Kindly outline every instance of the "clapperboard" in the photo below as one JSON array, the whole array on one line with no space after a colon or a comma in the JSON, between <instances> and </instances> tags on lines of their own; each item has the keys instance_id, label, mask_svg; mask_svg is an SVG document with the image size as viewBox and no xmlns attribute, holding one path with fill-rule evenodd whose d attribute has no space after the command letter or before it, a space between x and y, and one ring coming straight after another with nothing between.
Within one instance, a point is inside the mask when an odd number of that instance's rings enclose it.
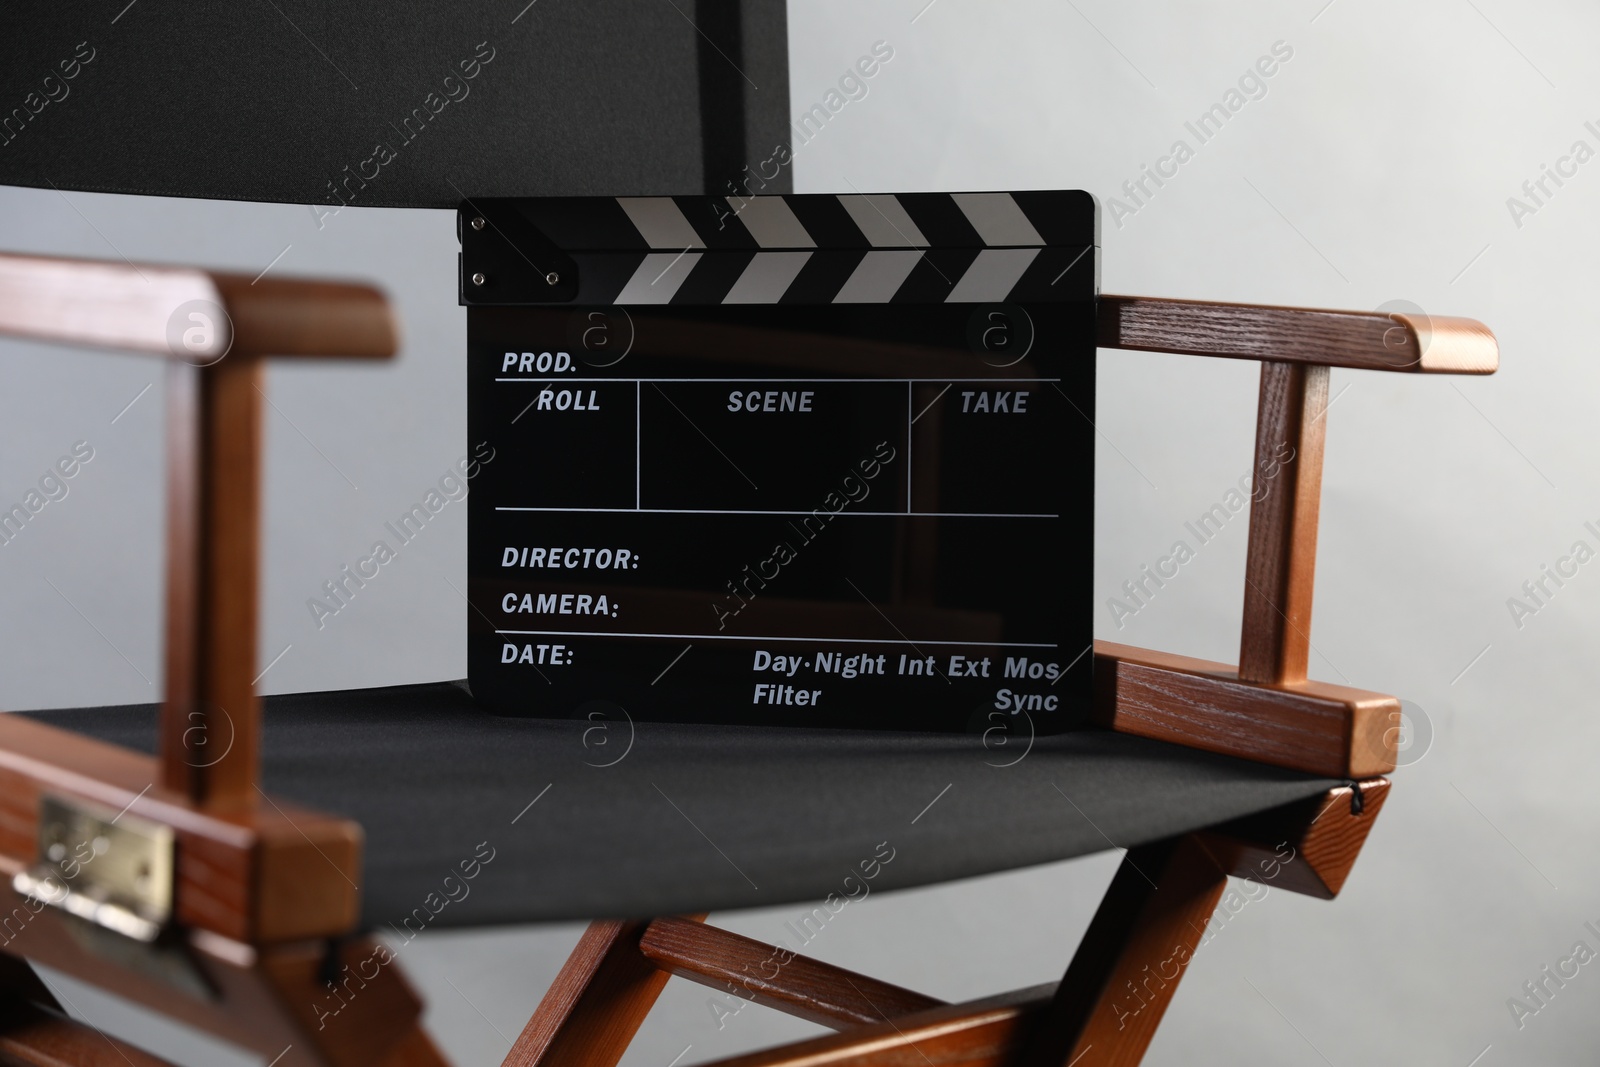
<instances>
[{"instance_id":1,"label":"clapperboard","mask_svg":"<svg viewBox=\"0 0 1600 1067\"><path fill-rule=\"evenodd\" d=\"M469 439L485 456L469 500L469 682L475 698L495 713L532 716L942 730L986 729L1009 715L1042 734L1082 723L1090 698L1097 212L1085 192L1015 193L483 199L460 205L461 299L468 309Z\"/></svg>"}]
</instances>

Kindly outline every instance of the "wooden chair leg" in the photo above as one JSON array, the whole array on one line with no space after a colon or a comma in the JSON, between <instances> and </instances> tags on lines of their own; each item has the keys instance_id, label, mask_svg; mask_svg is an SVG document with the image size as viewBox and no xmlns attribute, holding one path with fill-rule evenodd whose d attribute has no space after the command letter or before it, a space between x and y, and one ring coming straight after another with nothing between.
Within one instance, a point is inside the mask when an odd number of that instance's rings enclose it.
<instances>
[{"instance_id":1,"label":"wooden chair leg","mask_svg":"<svg viewBox=\"0 0 1600 1067\"><path fill-rule=\"evenodd\" d=\"M591 923L503 1062L503 1067L615 1067L670 977L640 953L639 942L649 924L641 921L599 921Z\"/></svg>"},{"instance_id":2,"label":"wooden chair leg","mask_svg":"<svg viewBox=\"0 0 1600 1067\"><path fill-rule=\"evenodd\" d=\"M1045 1019L1021 1058L1022 1067L1135 1067L1140 1062L1200 940L1225 887L1227 875L1194 834L1129 850L1124 858L1061 983Z\"/></svg>"},{"instance_id":3,"label":"wooden chair leg","mask_svg":"<svg viewBox=\"0 0 1600 1067\"><path fill-rule=\"evenodd\" d=\"M1375 778L1330 790L1326 794L1257 815L1245 817L1199 833L1200 839L1229 873L1288 891L1330 900L1341 891L1391 788L1387 778Z\"/></svg>"}]
</instances>

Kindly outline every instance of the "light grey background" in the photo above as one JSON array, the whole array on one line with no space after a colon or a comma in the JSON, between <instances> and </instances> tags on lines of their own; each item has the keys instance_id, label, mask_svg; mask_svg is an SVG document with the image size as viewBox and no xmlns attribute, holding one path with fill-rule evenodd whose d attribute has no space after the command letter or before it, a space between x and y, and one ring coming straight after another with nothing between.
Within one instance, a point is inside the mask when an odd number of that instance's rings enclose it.
<instances>
[{"instance_id":1,"label":"light grey background","mask_svg":"<svg viewBox=\"0 0 1600 1067\"><path fill-rule=\"evenodd\" d=\"M1334 372L1314 632L1313 676L1407 696L1432 728L1431 750L1405 769L1343 896L1331 904L1274 891L1227 921L1196 958L1146 1061L1152 1064L1588 1064L1600 1039L1600 968L1587 966L1519 1030L1506 1001L1569 951L1600 915L1593 648L1600 639L1600 563L1589 563L1519 629L1506 602L1579 539L1600 548L1600 472L1592 461L1600 367L1593 350L1600 162L1589 161L1517 226L1506 201L1580 139L1600 150L1600 103L1591 55L1600 15L1577 2L1518 5L1501 0L1301 0L1288 4L796 0L790 13L792 111L804 111L880 38L895 56L795 159L797 191L1086 187L1105 203L1182 137L1196 154L1131 216L1105 220L1103 291L1351 308L1401 301L1489 322L1501 340L1504 370L1487 380ZM448 213L346 211L318 230L307 208L0 190L0 244L9 249L263 269L377 279L398 303L406 344L393 367L279 367L271 370L263 663L265 692L391 684L463 675L464 507L454 504L320 632L304 603L465 452L463 313L454 303L454 222ZM158 672L159 388L113 419L157 374L150 360L0 342L0 500L16 499L77 439L92 443L96 457L0 557L0 707L21 708L153 700ZM1258 370L1250 363L1106 352L1100 360L1095 526L1098 636L1227 661L1236 659L1246 519L1241 515L1120 629L1105 603L1249 469ZM946 998L969 997L1058 977L1116 860L1107 856L871 900L846 910L807 951ZM497 1064L579 931L559 927L425 935L399 955L429 1000L427 1025L460 1064ZM812 1030L753 1006L717 1029L703 991L675 980L626 1061L629 1067L695 1064ZM82 1012L187 1063L231 1062L232 1055L63 983ZM1184 129L1279 40L1294 54L1208 144ZM775 940L799 907L715 917L740 932Z\"/></svg>"}]
</instances>

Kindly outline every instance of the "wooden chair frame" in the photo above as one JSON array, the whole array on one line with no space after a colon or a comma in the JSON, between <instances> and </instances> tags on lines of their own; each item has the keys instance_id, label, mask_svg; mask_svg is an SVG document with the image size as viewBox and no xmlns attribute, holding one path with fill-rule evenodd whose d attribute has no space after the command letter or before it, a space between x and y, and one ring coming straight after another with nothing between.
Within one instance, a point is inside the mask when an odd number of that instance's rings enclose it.
<instances>
[{"instance_id":1,"label":"wooden chair frame","mask_svg":"<svg viewBox=\"0 0 1600 1067\"><path fill-rule=\"evenodd\" d=\"M266 355L387 358L397 348L396 331L381 293L361 285L259 280L193 270L0 255L0 332L168 356L166 674L158 756L146 756L16 716L0 716L0 874L0 1058L0 1063L157 1065L161 1060L74 1021L26 961L32 959L290 1065L422 1067L447 1063L419 1025L421 1005L380 944L357 934L361 827L267 797L259 788L260 710L254 691L263 362ZM1061 982L954 1005L788 952L771 978L762 965L777 949L703 924L704 916L592 923L503 1062L510 1067L614 1067L671 974L829 1026L839 1033L721 1061L718 1067L1012 1067L1088 1067L1139 1063L1231 874L1328 899L1340 890L1387 795L1400 710L1396 698L1306 679L1329 368L1418 373L1492 374L1499 359L1493 334L1472 320L1109 296L1099 299L1099 347L1261 360L1255 469L1277 472L1252 499L1239 667L1096 642L1094 720L1102 727L1350 782L1307 802L1128 850ZM14 892L9 879L34 858L41 794L76 798L170 827L176 837L175 913L180 949L215 989L209 1001L173 993L82 941L61 913ZM231 350L205 367L174 357L164 329L170 310L188 300L210 301L231 319ZM194 738L227 734L233 741L221 759L194 759ZM341 986L360 989L333 1018L317 1007Z\"/></svg>"}]
</instances>

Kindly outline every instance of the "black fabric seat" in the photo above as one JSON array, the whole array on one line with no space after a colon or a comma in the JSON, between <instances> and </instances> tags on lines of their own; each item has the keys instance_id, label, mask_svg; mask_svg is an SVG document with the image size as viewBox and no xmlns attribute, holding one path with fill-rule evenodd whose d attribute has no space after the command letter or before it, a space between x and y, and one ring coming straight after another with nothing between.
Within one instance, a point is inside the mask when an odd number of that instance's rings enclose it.
<instances>
[{"instance_id":1,"label":"black fabric seat","mask_svg":"<svg viewBox=\"0 0 1600 1067\"><path fill-rule=\"evenodd\" d=\"M1000 743L973 735L886 733L499 718L479 710L461 682L265 697L263 783L272 795L358 820L365 829L364 923L443 927L603 917L640 917L841 897L951 880L1140 844L1319 794L1338 783L1106 731L1087 731ZM141 705L26 713L35 719L146 752L155 751L156 707Z\"/></svg>"}]
</instances>

